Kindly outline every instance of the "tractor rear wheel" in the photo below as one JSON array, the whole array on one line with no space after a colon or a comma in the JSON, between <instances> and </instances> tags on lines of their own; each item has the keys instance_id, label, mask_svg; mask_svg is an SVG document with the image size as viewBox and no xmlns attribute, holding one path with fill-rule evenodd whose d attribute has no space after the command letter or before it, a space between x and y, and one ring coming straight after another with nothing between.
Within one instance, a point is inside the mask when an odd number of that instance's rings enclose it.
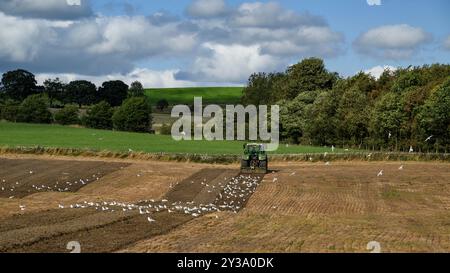
<instances>
[{"instance_id":1,"label":"tractor rear wheel","mask_svg":"<svg viewBox=\"0 0 450 273\"><path fill-rule=\"evenodd\" d=\"M249 161L245 160L241 160L241 168L248 168L249 166Z\"/></svg>"},{"instance_id":2,"label":"tractor rear wheel","mask_svg":"<svg viewBox=\"0 0 450 273\"><path fill-rule=\"evenodd\" d=\"M263 160L259 162L259 167L265 169L267 169L267 160Z\"/></svg>"}]
</instances>

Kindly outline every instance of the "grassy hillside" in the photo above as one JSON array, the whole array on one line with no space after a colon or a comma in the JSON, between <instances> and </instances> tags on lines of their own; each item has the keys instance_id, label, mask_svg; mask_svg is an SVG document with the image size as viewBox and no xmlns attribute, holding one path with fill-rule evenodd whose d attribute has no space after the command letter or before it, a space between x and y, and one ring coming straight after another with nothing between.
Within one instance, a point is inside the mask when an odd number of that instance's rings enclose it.
<instances>
[{"instance_id":1,"label":"grassy hillside","mask_svg":"<svg viewBox=\"0 0 450 273\"><path fill-rule=\"evenodd\" d=\"M159 100L164 99L168 101L170 105L183 104L189 105L193 104L194 97L202 97L204 103L225 104L238 104L242 95L242 87L194 87L190 88L173 88L151 89L146 89L146 95L151 99L152 104L156 104Z\"/></svg>"},{"instance_id":2,"label":"grassy hillside","mask_svg":"<svg viewBox=\"0 0 450 273\"><path fill-rule=\"evenodd\" d=\"M160 152L171 153L219 154L240 154L242 151L242 146L243 142L235 141L184 141L178 142L173 140L171 136L136 133L120 132L71 127L56 125L26 124L18 123L0 122L0 146L8 146L13 147L20 146L31 147L35 146L100 150L119 151L127 151L131 149L136 152L140 151L152 153ZM331 152L331 148L291 145L281 145L276 154L316 153Z\"/></svg>"}]
</instances>

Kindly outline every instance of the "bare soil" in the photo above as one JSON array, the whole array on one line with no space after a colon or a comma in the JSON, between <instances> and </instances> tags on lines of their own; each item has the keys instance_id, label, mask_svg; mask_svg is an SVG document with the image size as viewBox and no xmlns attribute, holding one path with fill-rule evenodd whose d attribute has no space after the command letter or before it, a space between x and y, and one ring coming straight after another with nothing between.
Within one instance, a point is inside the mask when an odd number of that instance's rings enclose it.
<instances>
[{"instance_id":1,"label":"bare soil","mask_svg":"<svg viewBox=\"0 0 450 273\"><path fill-rule=\"evenodd\" d=\"M275 171L264 176L239 177L237 165L214 165L150 161L77 159L61 157L15 156L0 159L0 185L14 186L15 182L19 182L16 196L0 195L0 252L70 252L65 247L69 241L80 241L82 252L369 252L366 248L368 241L379 241L383 252L450 252L450 163L424 162L334 162L328 165L324 163L285 162L270 165ZM84 204L84 202L122 202L136 205L186 203L221 206L221 211L208 212L198 217L178 211L164 211L141 215L137 210L123 211L118 207L110 206L107 212L96 207L70 208L70 204ZM69 174L71 181L86 179L88 175L98 174L100 178L65 192L51 190L28 193L28 185L38 184L51 185L60 180L63 172ZM149 223L148 216L156 221Z\"/></svg>"}]
</instances>

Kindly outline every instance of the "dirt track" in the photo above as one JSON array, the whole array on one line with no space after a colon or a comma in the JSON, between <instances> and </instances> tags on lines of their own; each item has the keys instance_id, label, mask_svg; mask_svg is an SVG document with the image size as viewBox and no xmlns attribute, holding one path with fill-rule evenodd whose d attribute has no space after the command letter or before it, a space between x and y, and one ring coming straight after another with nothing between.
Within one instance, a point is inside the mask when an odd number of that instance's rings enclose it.
<instances>
[{"instance_id":1,"label":"dirt track","mask_svg":"<svg viewBox=\"0 0 450 273\"><path fill-rule=\"evenodd\" d=\"M132 161L99 162L82 160L90 166L94 163L103 168L117 168L94 181L72 192L39 192L19 198L0 198L0 252L69 252L65 245L71 241L80 241L83 252L229 252L368 252L365 248L369 241L380 241L383 252L450 252L450 165L446 163L364 163L360 162L342 163L282 163L271 166L277 171L264 177L252 176L235 178L238 166L204 165L200 164ZM29 171L28 162L21 169L17 160L15 167L1 168L3 176ZM82 166L66 158L58 158L58 164L70 171L72 166ZM42 165L39 170L45 170L50 159L35 157L34 166ZM380 170L384 171L382 176L377 176ZM148 222L150 216L155 222ZM60 203L64 208L57 208Z\"/></svg>"}]
</instances>

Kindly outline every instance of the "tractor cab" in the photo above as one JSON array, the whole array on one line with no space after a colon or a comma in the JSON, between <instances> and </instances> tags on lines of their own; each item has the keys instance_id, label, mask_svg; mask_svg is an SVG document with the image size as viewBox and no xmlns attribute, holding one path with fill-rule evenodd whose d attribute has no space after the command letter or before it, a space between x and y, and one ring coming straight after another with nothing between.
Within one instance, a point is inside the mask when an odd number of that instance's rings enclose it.
<instances>
[{"instance_id":1,"label":"tractor cab","mask_svg":"<svg viewBox=\"0 0 450 273\"><path fill-rule=\"evenodd\" d=\"M266 173L268 168L268 159L267 154L264 148L264 144L252 143L248 143L243 146L243 153L241 161L241 173Z\"/></svg>"}]
</instances>

